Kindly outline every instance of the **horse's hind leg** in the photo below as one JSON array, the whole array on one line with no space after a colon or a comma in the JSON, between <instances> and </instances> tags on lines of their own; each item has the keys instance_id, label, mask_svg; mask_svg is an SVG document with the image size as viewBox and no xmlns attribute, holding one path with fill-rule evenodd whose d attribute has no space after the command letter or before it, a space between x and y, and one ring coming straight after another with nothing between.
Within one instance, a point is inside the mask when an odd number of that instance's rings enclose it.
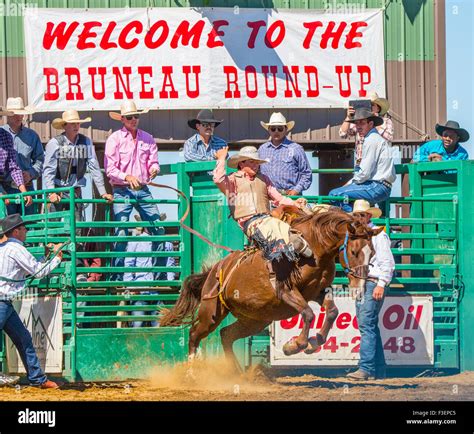
<instances>
[{"instance_id":1,"label":"horse's hind leg","mask_svg":"<svg viewBox=\"0 0 474 434\"><path fill-rule=\"evenodd\" d=\"M222 344L226 358L231 361L239 373L243 372L233 350L233 345L236 340L254 335L263 330L270 323L267 321L257 321L250 319L238 319L237 321L221 329L220 332Z\"/></svg>"},{"instance_id":2,"label":"horse's hind leg","mask_svg":"<svg viewBox=\"0 0 474 434\"><path fill-rule=\"evenodd\" d=\"M314 313L306 301L297 289L293 289L291 290L285 290L281 292L281 297L284 302L299 312L302 316L304 326L300 334L296 339L292 339L283 345L283 353L288 356L299 352L308 346L308 336L311 323L314 318Z\"/></svg>"},{"instance_id":3,"label":"horse's hind leg","mask_svg":"<svg viewBox=\"0 0 474 434\"><path fill-rule=\"evenodd\" d=\"M332 295L327 295L324 299L322 303L318 301L321 306L325 308L326 314L323 324L320 330L315 337L310 338L308 346L305 350L305 353L311 354L318 350L318 348L326 342L328 334L332 326L338 315L338 310L334 303Z\"/></svg>"}]
</instances>

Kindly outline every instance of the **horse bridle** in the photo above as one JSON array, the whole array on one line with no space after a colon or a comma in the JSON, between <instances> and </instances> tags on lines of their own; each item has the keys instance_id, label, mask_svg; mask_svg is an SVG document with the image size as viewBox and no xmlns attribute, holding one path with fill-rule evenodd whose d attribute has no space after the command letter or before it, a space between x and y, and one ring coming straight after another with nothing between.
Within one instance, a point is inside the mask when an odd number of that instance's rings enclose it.
<instances>
[{"instance_id":1,"label":"horse bridle","mask_svg":"<svg viewBox=\"0 0 474 434\"><path fill-rule=\"evenodd\" d=\"M349 236L349 231L346 231L344 242L339 248L339 252L343 251L343 254L345 265L341 263L344 272L346 276L351 275L356 278L363 279L367 279L369 275L369 265L359 265L354 267L350 267L349 259L348 256L347 251ZM359 269L361 270L359 274Z\"/></svg>"}]
</instances>

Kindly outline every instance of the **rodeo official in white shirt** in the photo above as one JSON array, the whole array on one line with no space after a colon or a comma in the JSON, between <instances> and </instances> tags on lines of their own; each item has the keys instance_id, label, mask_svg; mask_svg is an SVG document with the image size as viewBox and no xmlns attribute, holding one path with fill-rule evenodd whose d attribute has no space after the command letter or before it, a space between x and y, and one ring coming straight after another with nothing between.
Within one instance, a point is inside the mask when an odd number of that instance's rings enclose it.
<instances>
[{"instance_id":1,"label":"rodeo official in white shirt","mask_svg":"<svg viewBox=\"0 0 474 434\"><path fill-rule=\"evenodd\" d=\"M365 291L356 298L356 314L361 335L359 369L347 375L348 378L355 380L368 380L385 378L386 365L378 321L378 316L383 304L387 286L391 282L395 268L395 262L391 249L390 238L384 230L372 238L372 244L376 254L370 260L368 278L365 284ZM354 210L352 214L370 227L375 226L371 221L371 217L378 218L381 214L381 210L375 207L371 207L368 201L357 199L354 203Z\"/></svg>"},{"instance_id":2,"label":"rodeo official in white shirt","mask_svg":"<svg viewBox=\"0 0 474 434\"><path fill-rule=\"evenodd\" d=\"M26 277L33 274L35 278L43 278L61 263L62 253L59 249L61 245L54 245L53 251L55 255L49 262L38 262L23 245L26 238L27 230L24 222L19 214L12 214L0 221L0 331L4 331L10 338L19 352L31 386L37 386L43 389L56 389L60 385L48 379L42 369L33 344L31 335L14 309L12 303L13 298L20 296L25 287ZM19 380L19 376L8 376L0 373L0 386L16 384Z\"/></svg>"}]
</instances>

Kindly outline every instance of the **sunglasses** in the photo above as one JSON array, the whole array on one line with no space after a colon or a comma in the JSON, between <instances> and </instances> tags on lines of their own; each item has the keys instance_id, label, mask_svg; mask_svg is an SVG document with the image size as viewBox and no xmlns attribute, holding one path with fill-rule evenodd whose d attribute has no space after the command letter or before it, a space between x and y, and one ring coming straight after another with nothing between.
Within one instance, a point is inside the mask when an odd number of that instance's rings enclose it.
<instances>
[{"instance_id":1,"label":"sunglasses","mask_svg":"<svg viewBox=\"0 0 474 434\"><path fill-rule=\"evenodd\" d=\"M134 114L136 115L130 115L124 116L126 119L130 121L130 120L135 119L139 119L139 114Z\"/></svg>"},{"instance_id":2,"label":"sunglasses","mask_svg":"<svg viewBox=\"0 0 474 434\"><path fill-rule=\"evenodd\" d=\"M201 125L201 126L205 128L209 127L214 128L215 126L215 124L214 123L210 123L204 122L199 124Z\"/></svg>"},{"instance_id":3,"label":"sunglasses","mask_svg":"<svg viewBox=\"0 0 474 434\"><path fill-rule=\"evenodd\" d=\"M271 127L268 129L272 132L277 132L275 131L282 132L283 132L285 128L285 127L280 126L282 127Z\"/></svg>"}]
</instances>

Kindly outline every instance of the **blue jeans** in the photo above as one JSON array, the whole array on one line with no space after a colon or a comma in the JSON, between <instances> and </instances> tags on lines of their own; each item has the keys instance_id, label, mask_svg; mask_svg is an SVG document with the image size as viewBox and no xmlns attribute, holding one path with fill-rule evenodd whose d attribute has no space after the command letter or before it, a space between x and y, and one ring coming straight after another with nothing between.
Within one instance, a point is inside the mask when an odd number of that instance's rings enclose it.
<instances>
[{"instance_id":1,"label":"blue jeans","mask_svg":"<svg viewBox=\"0 0 474 434\"><path fill-rule=\"evenodd\" d=\"M31 334L26 328L17 313L14 309L11 302L7 301L0 301L0 330L3 330L11 339L15 346L18 350L29 380L32 385L41 385L48 379L41 368L40 363L33 345Z\"/></svg>"},{"instance_id":2,"label":"blue jeans","mask_svg":"<svg viewBox=\"0 0 474 434\"><path fill-rule=\"evenodd\" d=\"M24 208L24 214L22 214L22 203L15 203L15 199L10 199L10 203L7 207L7 211L8 215L17 213L21 215L29 215L37 213L36 208L37 210L37 204L33 204L29 206ZM7 194L21 194L19 189L11 187L11 185L5 184L4 188ZM27 191L33 191L34 189L33 185L27 186Z\"/></svg>"},{"instance_id":3,"label":"blue jeans","mask_svg":"<svg viewBox=\"0 0 474 434\"><path fill-rule=\"evenodd\" d=\"M358 321L359 329L361 337L360 346L360 355L359 368L370 375L375 375L377 369L385 367L385 361L383 347L378 323L379 319L379 313L382 307L384 299L377 301L373 299L373 292L377 284L371 281L366 281L365 291L356 302L356 314Z\"/></svg>"},{"instance_id":4,"label":"blue jeans","mask_svg":"<svg viewBox=\"0 0 474 434\"><path fill-rule=\"evenodd\" d=\"M329 196L346 196L350 199L363 199L368 201L372 206L379 202L385 201L390 197L391 189L379 182L375 181L366 181L366 182L359 184L354 183L334 189L329 192ZM330 204L341 207L345 212L351 212L353 207L353 203L345 203L334 199Z\"/></svg>"},{"instance_id":5,"label":"blue jeans","mask_svg":"<svg viewBox=\"0 0 474 434\"><path fill-rule=\"evenodd\" d=\"M159 221L160 214L156 204L148 203L139 203L135 204L127 203L114 203L113 208L115 221L128 222L133 209L135 208L143 221L151 221L149 222ZM137 200L154 199L148 188L149 187L145 186L141 189L136 191L126 187L115 187L113 191L114 199L121 200ZM115 245L115 251L122 252L126 251L127 242L117 242ZM163 228L157 227L148 228L151 235L159 235L163 233ZM128 231L122 227L115 230L115 236L126 236ZM117 267L124 267L124 258L116 258L114 265ZM154 241L153 246L153 251L157 251L159 243Z\"/></svg>"},{"instance_id":6,"label":"blue jeans","mask_svg":"<svg viewBox=\"0 0 474 434\"><path fill-rule=\"evenodd\" d=\"M138 310L136 311L132 311L132 315L138 315L142 316L147 315L157 315L158 311L157 310L153 311L142 311ZM138 300L131 303L135 306L146 306L151 303L143 300ZM133 321L132 326L134 328L138 328L144 326L145 321L138 320L140 321ZM159 327L159 322L155 320L150 321L150 327ZM158 292L141 292L142 295L156 295ZM164 304L160 301L157 301L157 306Z\"/></svg>"}]
</instances>

